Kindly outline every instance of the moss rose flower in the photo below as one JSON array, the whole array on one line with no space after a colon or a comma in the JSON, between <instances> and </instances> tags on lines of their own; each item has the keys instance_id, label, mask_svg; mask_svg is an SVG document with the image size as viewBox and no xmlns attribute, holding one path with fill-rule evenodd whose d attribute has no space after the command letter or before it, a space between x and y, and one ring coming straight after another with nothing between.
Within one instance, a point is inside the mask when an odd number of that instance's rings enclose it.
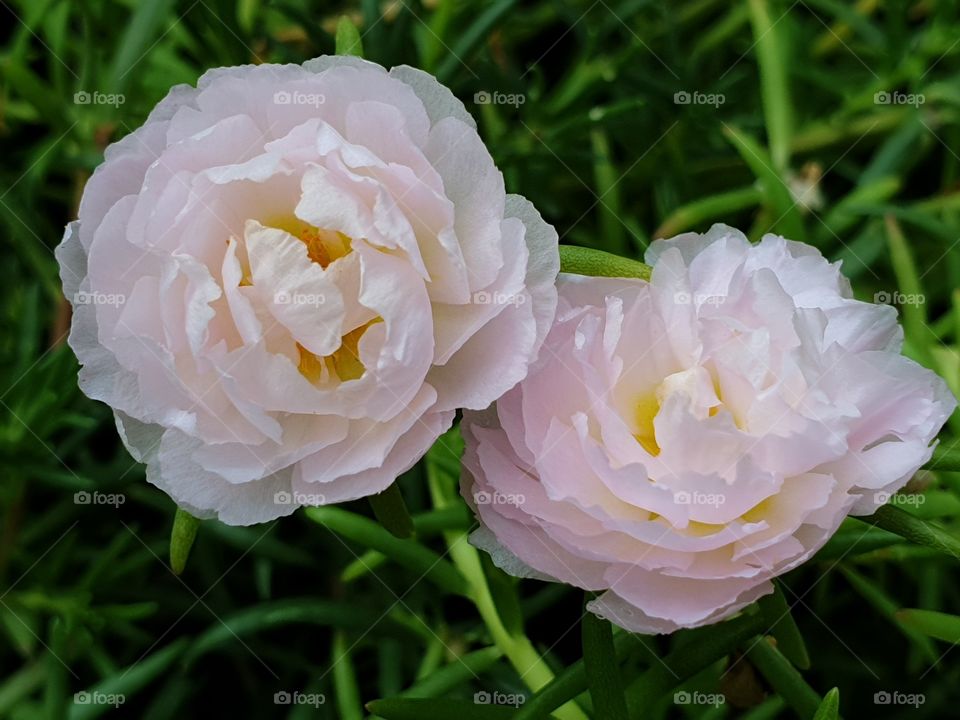
<instances>
[{"instance_id":1,"label":"moss rose flower","mask_svg":"<svg viewBox=\"0 0 960 720\"><path fill-rule=\"evenodd\" d=\"M247 525L290 513L299 505L344 501L382 491L424 453L461 407L483 409L525 375L553 319L559 263L556 234L525 199L505 194L503 180L464 106L430 76L407 66L387 70L354 57L323 57L300 66L259 65L212 70L194 87L175 86L139 129L107 149L106 158L86 185L77 221L70 224L58 252L64 289L75 309L70 342L83 366L79 381L86 394L113 407L120 433L133 456L147 464L147 478L196 515Z\"/></svg>"},{"instance_id":2,"label":"moss rose flower","mask_svg":"<svg viewBox=\"0 0 960 720\"><path fill-rule=\"evenodd\" d=\"M870 514L932 456L931 442L957 404L941 378L900 354L902 336L894 308L856 301L837 264L829 264L814 248L769 234L753 247L737 230L717 225L704 235L688 234L652 244L645 257L654 270L650 282L561 275L558 315L531 374L487 411L465 413L463 427L466 445L462 491L482 522L473 539L510 573L560 581L602 593L589 609L634 632L661 633L718 621L772 590L771 579L801 564L822 546L848 514Z\"/></svg>"}]
</instances>

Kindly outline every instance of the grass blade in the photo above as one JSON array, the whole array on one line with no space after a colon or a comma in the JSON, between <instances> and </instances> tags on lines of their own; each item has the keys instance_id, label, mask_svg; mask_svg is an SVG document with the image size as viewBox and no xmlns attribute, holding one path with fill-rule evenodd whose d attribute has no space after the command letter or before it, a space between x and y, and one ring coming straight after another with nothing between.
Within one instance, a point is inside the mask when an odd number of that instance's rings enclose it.
<instances>
[{"instance_id":1,"label":"grass blade","mask_svg":"<svg viewBox=\"0 0 960 720\"><path fill-rule=\"evenodd\" d=\"M773 593L765 596L759 600L758 605L765 618L770 624L769 634L775 638L782 653L797 667L804 670L810 668L810 659L802 635L793 618L780 582L775 582L775 589Z\"/></svg>"},{"instance_id":2,"label":"grass blade","mask_svg":"<svg viewBox=\"0 0 960 720\"><path fill-rule=\"evenodd\" d=\"M367 518L335 507L311 507L306 510L307 517L332 531L365 547L377 550L403 566L421 575L448 592L469 597L467 583L457 568L430 549L413 541L396 538L381 526Z\"/></svg>"},{"instance_id":3,"label":"grass blade","mask_svg":"<svg viewBox=\"0 0 960 720\"><path fill-rule=\"evenodd\" d=\"M896 613L896 619L905 626L925 635L952 644L960 643L960 616L952 615L945 613L920 609L902 609Z\"/></svg>"},{"instance_id":4,"label":"grass blade","mask_svg":"<svg viewBox=\"0 0 960 720\"><path fill-rule=\"evenodd\" d=\"M610 622L586 611L581 621L583 656L595 714L607 720L627 720L628 717L623 685L614 650L612 628Z\"/></svg>"},{"instance_id":5,"label":"grass blade","mask_svg":"<svg viewBox=\"0 0 960 720\"><path fill-rule=\"evenodd\" d=\"M377 519L394 537L405 539L411 537L414 531L414 525L409 513L398 484L394 482L387 489L380 493L369 497L370 504Z\"/></svg>"}]
</instances>

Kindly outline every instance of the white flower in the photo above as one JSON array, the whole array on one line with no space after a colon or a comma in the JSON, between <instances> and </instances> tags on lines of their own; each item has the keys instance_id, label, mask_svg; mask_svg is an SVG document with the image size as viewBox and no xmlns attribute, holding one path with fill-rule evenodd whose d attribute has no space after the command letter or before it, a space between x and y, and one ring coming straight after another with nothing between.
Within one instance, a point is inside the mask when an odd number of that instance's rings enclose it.
<instances>
[{"instance_id":1,"label":"white flower","mask_svg":"<svg viewBox=\"0 0 960 720\"><path fill-rule=\"evenodd\" d=\"M957 404L940 377L901 355L902 334L893 308L853 300L846 279L812 247L769 235L754 247L736 230L716 225L707 235L688 234L652 244L645 259L654 267L651 282L561 275L558 317L529 376L487 411L464 413L466 447L462 491L483 524L473 538L509 573L561 581L603 593L589 608L633 632L662 633L718 621L772 590L771 579L804 562L833 534L847 514L871 514L886 495L900 489L932 455L931 442ZM472 502L472 497L522 496L517 505Z\"/></svg>"},{"instance_id":2,"label":"white flower","mask_svg":"<svg viewBox=\"0 0 960 720\"><path fill-rule=\"evenodd\" d=\"M410 67L384 68L351 57L323 57L300 66L265 65L216 69L202 76L197 87L175 86L139 129L111 147L85 189L77 222L71 224L57 253L66 297L118 297L118 303L75 302L71 344L82 364L81 388L114 409L119 430L132 455L147 464L147 478L193 514L235 524L255 523L293 512L299 503L276 503L276 495L335 503L379 492L414 463L451 423L456 407L484 408L524 376L553 318L559 264L556 234L526 200L505 192L502 179L463 105L431 77ZM525 301L479 304L471 301L478 291Z\"/></svg>"}]
</instances>

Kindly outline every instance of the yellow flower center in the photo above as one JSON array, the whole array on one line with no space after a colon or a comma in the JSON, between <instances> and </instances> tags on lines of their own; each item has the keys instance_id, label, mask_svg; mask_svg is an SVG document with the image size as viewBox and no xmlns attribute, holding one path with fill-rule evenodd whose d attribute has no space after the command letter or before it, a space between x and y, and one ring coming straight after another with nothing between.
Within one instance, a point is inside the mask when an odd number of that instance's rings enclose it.
<instances>
[{"instance_id":1,"label":"yellow flower center","mask_svg":"<svg viewBox=\"0 0 960 720\"><path fill-rule=\"evenodd\" d=\"M368 328L377 322L381 322L383 318L375 318L344 335L340 346L334 352L329 355L321 357L311 352L298 343L299 359L298 368L307 380L313 383L321 382L327 379L334 379L341 382L360 378L365 373L365 367L360 358L358 346L361 338Z\"/></svg>"},{"instance_id":2,"label":"yellow flower center","mask_svg":"<svg viewBox=\"0 0 960 720\"><path fill-rule=\"evenodd\" d=\"M655 419L663 403L670 394L681 391L692 398L703 392L698 382L698 375L693 369L671 374L652 390L640 396L633 406L632 426L634 437L650 455L657 456L661 451L655 432ZM717 402L707 409L707 417L715 417L724 406L719 382L711 375L712 386ZM736 418L735 422L740 426Z\"/></svg>"},{"instance_id":3,"label":"yellow flower center","mask_svg":"<svg viewBox=\"0 0 960 720\"><path fill-rule=\"evenodd\" d=\"M306 245L309 258L324 268L336 260L349 254L352 250L352 243L351 238L341 232L327 229L318 228L302 221L294 216L275 219L265 224L281 229L298 238Z\"/></svg>"}]
</instances>

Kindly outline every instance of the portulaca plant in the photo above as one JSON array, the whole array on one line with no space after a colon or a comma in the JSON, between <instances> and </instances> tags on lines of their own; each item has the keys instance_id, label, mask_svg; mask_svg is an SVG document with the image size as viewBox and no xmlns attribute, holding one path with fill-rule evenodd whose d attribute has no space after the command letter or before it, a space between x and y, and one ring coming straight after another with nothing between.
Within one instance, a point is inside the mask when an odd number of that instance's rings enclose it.
<instances>
[{"instance_id":1,"label":"portulaca plant","mask_svg":"<svg viewBox=\"0 0 960 720\"><path fill-rule=\"evenodd\" d=\"M81 364L80 389L111 407L122 443L177 507L171 550L173 569L182 570L200 519L235 525L262 524L306 507L308 517L378 553L357 558L357 575L391 554L450 594L470 598L486 626L497 658L504 655L536 695L517 717L587 718L576 698L589 682L595 718L628 718L613 633L669 634L726 620L686 678L758 635L772 634L791 663L802 667L806 655L776 580L820 552L849 516L871 517L885 529L939 550L960 550L956 537L886 505L934 456L938 434L958 404L942 378L903 354L904 336L893 307L855 299L841 268L809 245L768 233L755 244L727 225L652 242L643 262L560 244L557 232L523 196L509 193L465 106L431 75L405 65L391 69L342 53L295 65L264 65L211 69L194 86L175 86L140 127L110 147L84 188L78 214L57 250L63 290L73 309L69 342ZM487 583L494 566L518 578L565 584L585 591L584 664L556 676ZM476 517L469 544L451 516L420 518L420 526L445 532L450 561L419 545L395 480L429 454L423 489L438 511ZM369 708L383 718L458 716L453 710L404 698ZM456 467L462 497L438 480L437 448L449 453L464 441ZM380 525L332 506L369 497ZM780 654L763 644L766 661L786 675ZM660 679L642 676L640 691L655 694ZM356 31L345 31L337 44L358 48ZM473 705L498 704L496 697L480 693ZM505 717L470 707L469 717Z\"/></svg>"}]
</instances>

